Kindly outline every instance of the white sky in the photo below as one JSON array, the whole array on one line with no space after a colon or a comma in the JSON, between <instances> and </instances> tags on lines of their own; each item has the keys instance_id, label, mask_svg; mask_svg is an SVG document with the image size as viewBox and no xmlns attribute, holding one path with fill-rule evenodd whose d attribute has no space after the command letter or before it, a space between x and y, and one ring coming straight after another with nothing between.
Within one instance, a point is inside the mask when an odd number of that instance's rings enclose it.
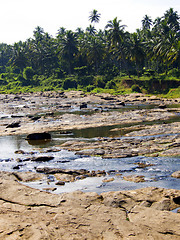
<instances>
[{"instance_id":1,"label":"white sky","mask_svg":"<svg viewBox=\"0 0 180 240\"><path fill-rule=\"evenodd\" d=\"M180 0L87 0L33 0L0 0L0 6L1 10L0 17L0 42L11 44L20 40L24 41L33 36L33 32L36 27L39 26L43 28L45 32L47 32L53 36L55 36L60 27L64 27L69 30L76 30L78 26L85 30L90 25L90 21L88 19L91 11L95 9L102 15L99 23L94 26L98 29L104 29L108 21L112 20L116 17L123 22L120 22L127 26L126 30L132 32L141 27L141 21L146 14L154 20L156 17L160 17L171 7L180 14Z\"/></svg>"}]
</instances>

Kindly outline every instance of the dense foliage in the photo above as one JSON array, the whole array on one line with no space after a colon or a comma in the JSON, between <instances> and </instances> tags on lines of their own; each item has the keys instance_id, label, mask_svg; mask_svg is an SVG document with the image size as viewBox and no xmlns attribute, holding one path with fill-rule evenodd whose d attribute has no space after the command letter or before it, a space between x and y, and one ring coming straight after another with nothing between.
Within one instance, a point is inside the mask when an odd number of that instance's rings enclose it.
<instances>
[{"instance_id":1,"label":"dense foliage","mask_svg":"<svg viewBox=\"0 0 180 240\"><path fill-rule=\"evenodd\" d=\"M28 39L24 42L21 41L11 45L0 43L0 91L12 89L30 88L40 86L45 90L64 88L64 89L81 87L90 90L96 87L107 89L116 88L119 81L124 77L136 79L147 79L152 81L159 78L161 80L168 78L180 79L180 18L177 12L171 8L166 11L162 17L158 17L154 21L146 14L142 21L142 28L133 33L125 31L126 26L121 24L121 20L115 18L107 23L104 30L96 30L95 25L100 19L100 14L95 10L92 11L89 17L91 24L87 27L85 31L80 28L73 32L62 27L58 30L56 37L52 37L39 26L34 30L32 38ZM133 86L133 89L140 91L139 86Z\"/></svg>"}]
</instances>

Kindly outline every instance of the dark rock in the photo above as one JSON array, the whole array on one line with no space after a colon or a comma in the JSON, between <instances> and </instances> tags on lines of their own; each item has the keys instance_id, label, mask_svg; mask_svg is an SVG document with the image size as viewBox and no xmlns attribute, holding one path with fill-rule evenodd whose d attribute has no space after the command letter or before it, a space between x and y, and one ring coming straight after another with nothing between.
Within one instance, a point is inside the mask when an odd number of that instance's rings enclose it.
<instances>
[{"instance_id":1,"label":"dark rock","mask_svg":"<svg viewBox=\"0 0 180 240\"><path fill-rule=\"evenodd\" d=\"M22 150L19 150L15 151L15 154L24 154L26 153Z\"/></svg>"},{"instance_id":2,"label":"dark rock","mask_svg":"<svg viewBox=\"0 0 180 240\"><path fill-rule=\"evenodd\" d=\"M61 181L59 181L54 184L56 185L65 185L65 182Z\"/></svg>"},{"instance_id":3,"label":"dark rock","mask_svg":"<svg viewBox=\"0 0 180 240\"><path fill-rule=\"evenodd\" d=\"M20 122L18 121L19 122L14 122L6 126L6 128L15 128L20 127Z\"/></svg>"},{"instance_id":4,"label":"dark rock","mask_svg":"<svg viewBox=\"0 0 180 240\"><path fill-rule=\"evenodd\" d=\"M77 170L65 169L57 168L41 167L37 167L36 170L38 172L48 174L62 173L72 175L76 175L76 176L78 175L87 174L90 172L87 170L83 169Z\"/></svg>"},{"instance_id":5,"label":"dark rock","mask_svg":"<svg viewBox=\"0 0 180 240\"><path fill-rule=\"evenodd\" d=\"M84 102L80 104L80 109L85 108L87 108L87 103L84 103Z\"/></svg>"},{"instance_id":6,"label":"dark rock","mask_svg":"<svg viewBox=\"0 0 180 240\"><path fill-rule=\"evenodd\" d=\"M125 106L125 102L117 102L116 104L118 105Z\"/></svg>"},{"instance_id":7,"label":"dark rock","mask_svg":"<svg viewBox=\"0 0 180 240\"><path fill-rule=\"evenodd\" d=\"M27 140L47 140L51 139L51 135L49 133L45 132L41 133L33 133L28 135L26 139Z\"/></svg>"},{"instance_id":8,"label":"dark rock","mask_svg":"<svg viewBox=\"0 0 180 240\"><path fill-rule=\"evenodd\" d=\"M168 107L164 104L163 104L159 105L159 107L160 109L164 109Z\"/></svg>"},{"instance_id":9,"label":"dark rock","mask_svg":"<svg viewBox=\"0 0 180 240\"><path fill-rule=\"evenodd\" d=\"M37 156L39 157L34 157L30 159L31 161L44 162L49 161L55 158L52 156Z\"/></svg>"},{"instance_id":10,"label":"dark rock","mask_svg":"<svg viewBox=\"0 0 180 240\"><path fill-rule=\"evenodd\" d=\"M34 116L30 115L28 116L31 120L35 121L41 118L41 116L36 116L38 115Z\"/></svg>"},{"instance_id":11,"label":"dark rock","mask_svg":"<svg viewBox=\"0 0 180 240\"><path fill-rule=\"evenodd\" d=\"M19 167L23 165L16 165L18 166L14 166L13 169L15 170L19 170L21 168Z\"/></svg>"}]
</instances>

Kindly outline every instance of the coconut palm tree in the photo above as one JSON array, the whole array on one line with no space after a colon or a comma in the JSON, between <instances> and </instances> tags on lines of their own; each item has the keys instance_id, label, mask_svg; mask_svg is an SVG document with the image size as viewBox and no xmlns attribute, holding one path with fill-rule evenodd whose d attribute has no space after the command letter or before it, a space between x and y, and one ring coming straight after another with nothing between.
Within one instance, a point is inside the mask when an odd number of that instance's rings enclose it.
<instances>
[{"instance_id":1,"label":"coconut palm tree","mask_svg":"<svg viewBox=\"0 0 180 240\"><path fill-rule=\"evenodd\" d=\"M150 30L152 24L152 20L149 16L145 15L142 21L142 26L144 30Z\"/></svg>"},{"instance_id":2,"label":"coconut palm tree","mask_svg":"<svg viewBox=\"0 0 180 240\"><path fill-rule=\"evenodd\" d=\"M74 33L70 30L68 30L65 35L61 40L58 51L59 51L59 55L61 59L65 60L66 64L68 68L67 69L69 74L72 74L73 70L73 65L75 57L78 51L78 44L76 34Z\"/></svg>"},{"instance_id":3,"label":"coconut palm tree","mask_svg":"<svg viewBox=\"0 0 180 240\"><path fill-rule=\"evenodd\" d=\"M99 12L95 9L91 11L90 14L89 19L91 23L95 22L93 23L98 23L100 21L100 17L101 15L102 14L98 13Z\"/></svg>"}]
</instances>

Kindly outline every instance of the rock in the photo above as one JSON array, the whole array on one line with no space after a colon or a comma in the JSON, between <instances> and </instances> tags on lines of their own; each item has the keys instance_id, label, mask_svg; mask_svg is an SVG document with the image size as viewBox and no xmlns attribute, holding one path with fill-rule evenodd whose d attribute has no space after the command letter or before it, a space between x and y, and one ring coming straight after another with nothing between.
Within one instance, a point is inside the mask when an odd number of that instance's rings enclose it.
<instances>
[{"instance_id":1,"label":"rock","mask_svg":"<svg viewBox=\"0 0 180 240\"><path fill-rule=\"evenodd\" d=\"M30 158L31 161L42 162L46 162L51 160L55 158L52 156L37 156L39 157L34 157Z\"/></svg>"},{"instance_id":2,"label":"rock","mask_svg":"<svg viewBox=\"0 0 180 240\"><path fill-rule=\"evenodd\" d=\"M106 183L114 181L114 178L108 178L110 179L106 178L101 181L105 183Z\"/></svg>"},{"instance_id":3,"label":"rock","mask_svg":"<svg viewBox=\"0 0 180 240\"><path fill-rule=\"evenodd\" d=\"M138 165L138 168L144 168L152 166L154 166L154 164L147 163L140 162L136 163L133 163Z\"/></svg>"},{"instance_id":4,"label":"rock","mask_svg":"<svg viewBox=\"0 0 180 240\"><path fill-rule=\"evenodd\" d=\"M15 151L15 154L24 154L26 153L22 150L19 150Z\"/></svg>"},{"instance_id":5,"label":"rock","mask_svg":"<svg viewBox=\"0 0 180 240\"><path fill-rule=\"evenodd\" d=\"M160 109L164 109L168 107L164 104L163 104L159 105L159 107Z\"/></svg>"},{"instance_id":6,"label":"rock","mask_svg":"<svg viewBox=\"0 0 180 240\"><path fill-rule=\"evenodd\" d=\"M87 103L84 102L80 104L80 109L87 108Z\"/></svg>"},{"instance_id":7,"label":"rock","mask_svg":"<svg viewBox=\"0 0 180 240\"><path fill-rule=\"evenodd\" d=\"M177 171L175 172L170 176L176 178L180 178L180 171Z\"/></svg>"},{"instance_id":8,"label":"rock","mask_svg":"<svg viewBox=\"0 0 180 240\"><path fill-rule=\"evenodd\" d=\"M28 115L29 118L34 121L38 120L42 117L37 115L34 116L32 115Z\"/></svg>"},{"instance_id":9,"label":"rock","mask_svg":"<svg viewBox=\"0 0 180 240\"><path fill-rule=\"evenodd\" d=\"M50 188L43 188L44 191L48 191L49 192L57 190L58 189L54 187L52 188L48 187Z\"/></svg>"},{"instance_id":10,"label":"rock","mask_svg":"<svg viewBox=\"0 0 180 240\"><path fill-rule=\"evenodd\" d=\"M82 169L78 170L66 169L57 168L41 167L37 167L36 170L38 172L48 174L53 174L60 173L72 175L77 176L77 175L88 174L89 172L88 170Z\"/></svg>"},{"instance_id":11,"label":"rock","mask_svg":"<svg viewBox=\"0 0 180 240\"><path fill-rule=\"evenodd\" d=\"M162 200L158 202L153 203L151 206L153 208L157 210L161 210L162 211L167 210L165 211L170 211L170 199L165 198L165 199Z\"/></svg>"},{"instance_id":12,"label":"rock","mask_svg":"<svg viewBox=\"0 0 180 240\"><path fill-rule=\"evenodd\" d=\"M71 175L65 174L61 173L63 174L57 173L53 175L55 176L55 177L58 181L69 182L74 182L75 181L75 177Z\"/></svg>"},{"instance_id":13,"label":"rock","mask_svg":"<svg viewBox=\"0 0 180 240\"><path fill-rule=\"evenodd\" d=\"M41 180L46 177L42 174L40 174L32 172L13 172L15 173L11 173L20 181L25 182L32 182L36 181Z\"/></svg>"},{"instance_id":14,"label":"rock","mask_svg":"<svg viewBox=\"0 0 180 240\"><path fill-rule=\"evenodd\" d=\"M16 128L20 127L20 121L16 122L14 122L10 124L7 125L6 128Z\"/></svg>"},{"instance_id":15,"label":"rock","mask_svg":"<svg viewBox=\"0 0 180 240\"><path fill-rule=\"evenodd\" d=\"M127 181L131 181L137 183L141 182L145 182L144 177L145 176L139 175L130 175L128 176L124 176L123 179Z\"/></svg>"},{"instance_id":16,"label":"rock","mask_svg":"<svg viewBox=\"0 0 180 240\"><path fill-rule=\"evenodd\" d=\"M142 240L145 239L167 239L165 240L179 239L180 233L180 221L179 214L170 211L158 210L153 207L159 203L160 205L165 201L170 210L178 208L180 205L175 204L173 199L180 196L180 190L174 190L151 187L147 188L128 191L108 192L100 194L89 192L85 193L77 191L71 193L55 194L50 193L58 188L43 188L46 192L31 188L18 183L10 173L4 173L0 172L0 225L1 229L0 234L0 239L62 239L60 240L75 239L81 240L88 239L102 239L109 240L132 239Z\"/></svg>"},{"instance_id":17,"label":"rock","mask_svg":"<svg viewBox=\"0 0 180 240\"><path fill-rule=\"evenodd\" d=\"M51 135L49 133L45 132L41 133L34 133L27 135L26 141L27 140L47 140L51 139Z\"/></svg>"},{"instance_id":18,"label":"rock","mask_svg":"<svg viewBox=\"0 0 180 240\"><path fill-rule=\"evenodd\" d=\"M65 182L63 181L59 181L54 184L56 185L62 185L60 186L65 185Z\"/></svg>"}]
</instances>

